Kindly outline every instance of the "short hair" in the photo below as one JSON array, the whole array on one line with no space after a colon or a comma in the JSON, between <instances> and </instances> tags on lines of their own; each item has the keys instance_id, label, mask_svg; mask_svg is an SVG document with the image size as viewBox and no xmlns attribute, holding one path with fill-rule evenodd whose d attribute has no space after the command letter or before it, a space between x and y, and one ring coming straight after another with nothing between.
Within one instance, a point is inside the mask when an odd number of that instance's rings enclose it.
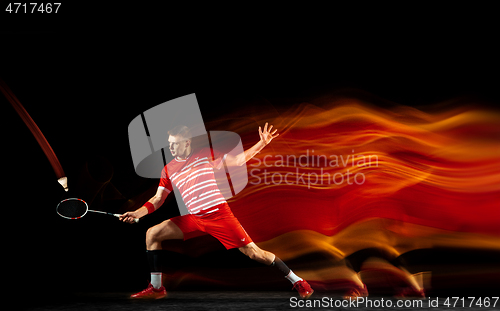
<instances>
[{"instance_id":1,"label":"short hair","mask_svg":"<svg viewBox=\"0 0 500 311\"><path fill-rule=\"evenodd\" d=\"M168 134L171 136L180 136L186 140L191 140L192 136L191 137L191 133L188 127L183 125L179 125L175 127L168 131Z\"/></svg>"}]
</instances>

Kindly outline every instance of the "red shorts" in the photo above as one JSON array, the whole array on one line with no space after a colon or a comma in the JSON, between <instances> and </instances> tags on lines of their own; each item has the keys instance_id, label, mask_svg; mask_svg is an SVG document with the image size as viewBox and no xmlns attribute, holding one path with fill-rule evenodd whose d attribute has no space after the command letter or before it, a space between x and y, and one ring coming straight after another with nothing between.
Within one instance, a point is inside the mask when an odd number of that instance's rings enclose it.
<instances>
[{"instance_id":1,"label":"red shorts","mask_svg":"<svg viewBox=\"0 0 500 311\"><path fill-rule=\"evenodd\" d=\"M230 209L227 203L223 203L216 206L219 210L204 216L197 216L190 214L176 217L169 219L179 227L184 234L184 240L207 234L211 235L216 238L228 249L241 247L253 242Z\"/></svg>"}]
</instances>

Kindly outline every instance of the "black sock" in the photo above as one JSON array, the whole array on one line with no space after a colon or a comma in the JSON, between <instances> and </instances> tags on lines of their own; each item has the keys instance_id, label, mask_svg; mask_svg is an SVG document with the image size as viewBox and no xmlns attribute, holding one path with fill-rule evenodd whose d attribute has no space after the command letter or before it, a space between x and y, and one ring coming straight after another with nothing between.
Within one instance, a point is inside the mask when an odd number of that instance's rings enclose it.
<instances>
[{"instance_id":1,"label":"black sock","mask_svg":"<svg viewBox=\"0 0 500 311\"><path fill-rule=\"evenodd\" d=\"M275 267L281 271L282 272L283 272L286 277L290 272L292 270L279 258L276 255L275 259L271 265L271 266Z\"/></svg>"},{"instance_id":2,"label":"black sock","mask_svg":"<svg viewBox=\"0 0 500 311\"><path fill-rule=\"evenodd\" d=\"M150 270L150 272L162 272L162 259L163 250L148 250L147 253L148 262Z\"/></svg>"},{"instance_id":3,"label":"black sock","mask_svg":"<svg viewBox=\"0 0 500 311\"><path fill-rule=\"evenodd\" d=\"M279 258L275 256L275 259L271 265L271 266L275 267L281 271L284 275L286 279L287 279L293 284L294 284L298 281L302 281L303 279L294 274L292 270Z\"/></svg>"}]
</instances>

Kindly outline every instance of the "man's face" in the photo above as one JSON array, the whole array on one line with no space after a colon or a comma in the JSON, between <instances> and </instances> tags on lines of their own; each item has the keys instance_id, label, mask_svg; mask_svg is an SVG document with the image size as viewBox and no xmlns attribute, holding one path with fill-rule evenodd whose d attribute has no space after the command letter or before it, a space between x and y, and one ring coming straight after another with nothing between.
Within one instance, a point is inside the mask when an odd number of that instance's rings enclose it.
<instances>
[{"instance_id":1,"label":"man's face","mask_svg":"<svg viewBox=\"0 0 500 311\"><path fill-rule=\"evenodd\" d=\"M187 153L187 149L190 143L190 141L183 138L184 137L178 136L174 136L170 135L168 139L170 152L171 152L172 156L177 157L185 158L188 154Z\"/></svg>"}]
</instances>

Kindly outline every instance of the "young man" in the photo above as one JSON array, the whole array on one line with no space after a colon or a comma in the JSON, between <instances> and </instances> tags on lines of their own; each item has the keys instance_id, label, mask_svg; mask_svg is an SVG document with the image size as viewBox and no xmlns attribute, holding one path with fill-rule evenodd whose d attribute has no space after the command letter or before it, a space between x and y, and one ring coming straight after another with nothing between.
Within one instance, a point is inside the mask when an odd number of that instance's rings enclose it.
<instances>
[{"instance_id":1,"label":"young man","mask_svg":"<svg viewBox=\"0 0 500 311\"><path fill-rule=\"evenodd\" d=\"M188 128L184 126L177 127L168 132L169 148L174 159L166 165L162 172L161 179L156 195L136 211L124 213L119 219L125 222L134 224L134 218L140 218L153 212L160 207L175 185L181 195L189 214L172 218L152 227L147 231L146 238L147 254L151 272L151 281L149 286L144 290L131 296L133 298L162 298L166 296L166 291L162 284L161 261L161 242L170 239L188 239L198 235L202 232L214 236L228 249L237 248L252 259L280 270L298 292L303 299L309 298L313 291L307 282L294 274L285 263L273 254L260 248L253 242L232 212L216 184L214 169L221 169L224 160L227 166L236 165L243 165L248 161L279 135L276 129L271 133L273 126L266 123L263 131L259 125L260 142L237 156L215 154L212 159L212 152L217 152L208 148L197 150L191 145L191 135Z\"/></svg>"}]
</instances>

